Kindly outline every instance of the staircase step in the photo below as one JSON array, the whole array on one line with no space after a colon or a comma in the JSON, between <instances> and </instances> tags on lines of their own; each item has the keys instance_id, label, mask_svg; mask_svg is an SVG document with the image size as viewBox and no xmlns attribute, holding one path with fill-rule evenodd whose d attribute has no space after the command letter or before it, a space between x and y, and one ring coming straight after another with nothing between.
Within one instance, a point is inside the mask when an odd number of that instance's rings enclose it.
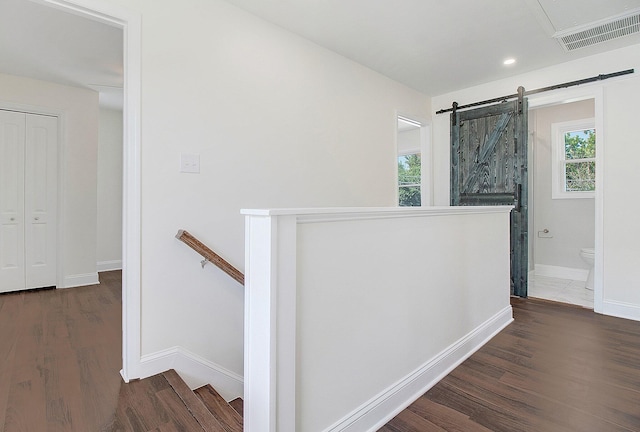
<instances>
[{"instance_id":1,"label":"staircase step","mask_svg":"<svg viewBox=\"0 0 640 432\"><path fill-rule=\"evenodd\" d=\"M201 399L204 404L224 428L225 428L226 432L243 432L243 418L231 405L227 403L211 385L206 385L195 390L194 393Z\"/></svg>"},{"instance_id":2,"label":"staircase step","mask_svg":"<svg viewBox=\"0 0 640 432\"><path fill-rule=\"evenodd\" d=\"M243 399L241 398L237 398L233 400L229 402L229 403L242 418L243 416Z\"/></svg>"},{"instance_id":3,"label":"staircase step","mask_svg":"<svg viewBox=\"0 0 640 432\"><path fill-rule=\"evenodd\" d=\"M210 411L200 398L195 395L195 394L180 377L174 369L162 373L166 380L183 402L189 411L205 432L229 432L216 418Z\"/></svg>"}]
</instances>

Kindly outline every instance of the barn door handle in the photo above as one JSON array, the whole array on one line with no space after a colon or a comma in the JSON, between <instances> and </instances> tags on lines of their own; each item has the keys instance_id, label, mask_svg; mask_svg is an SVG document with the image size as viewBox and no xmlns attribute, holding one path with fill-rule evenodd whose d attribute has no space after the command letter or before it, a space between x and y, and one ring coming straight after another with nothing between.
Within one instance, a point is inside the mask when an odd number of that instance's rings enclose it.
<instances>
[{"instance_id":1,"label":"barn door handle","mask_svg":"<svg viewBox=\"0 0 640 432\"><path fill-rule=\"evenodd\" d=\"M514 196L514 203L516 213L521 211L522 203L522 186L521 184L517 184Z\"/></svg>"}]
</instances>

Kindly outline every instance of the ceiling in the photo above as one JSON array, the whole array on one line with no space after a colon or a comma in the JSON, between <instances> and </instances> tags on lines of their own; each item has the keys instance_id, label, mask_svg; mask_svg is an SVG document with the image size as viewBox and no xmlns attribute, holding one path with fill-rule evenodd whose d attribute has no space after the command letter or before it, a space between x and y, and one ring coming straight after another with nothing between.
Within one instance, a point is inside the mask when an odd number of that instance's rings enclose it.
<instances>
[{"instance_id":1,"label":"ceiling","mask_svg":"<svg viewBox=\"0 0 640 432\"><path fill-rule=\"evenodd\" d=\"M0 0L0 72L53 82L67 85L92 89L100 93L100 105L117 109L122 107L123 85L123 34L122 29L39 4L28 0Z\"/></svg>"},{"instance_id":2,"label":"ceiling","mask_svg":"<svg viewBox=\"0 0 640 432\"><path fill-rule=\"evenodd\" d=\"M399 1L371 0L226 0L231 3L314 42L420 91L432 96L518 74L632 44L640 43L640 33L568 53L551 37L555 32L607 18L640 7L640 0L403 0ZM511 56L518 61L509 67L503 66L503 61Z\"/></svg>"},{"instance_id":3,"label":"ceiling","mask_svg":"<svg viewBox=\"0 0 640 432\"><path fill-rule=\"evenodd\" d=\"M582 26L629 11L640 10L640 0L404 0L400 1L378 0L225 0L232 4L424 93L433 96L633 44L640 44L640 33L612 40L567 53L553 37L554 33ZM121 29L27 0L0 0L0 72L93 89L100 92L101 104L122 103L123 72L122 53L123 36ZM509 57L517 58L515 64L506 67L502 62ZM603 66L603 73L615 72Z\"/></svg>"}]
</instances>

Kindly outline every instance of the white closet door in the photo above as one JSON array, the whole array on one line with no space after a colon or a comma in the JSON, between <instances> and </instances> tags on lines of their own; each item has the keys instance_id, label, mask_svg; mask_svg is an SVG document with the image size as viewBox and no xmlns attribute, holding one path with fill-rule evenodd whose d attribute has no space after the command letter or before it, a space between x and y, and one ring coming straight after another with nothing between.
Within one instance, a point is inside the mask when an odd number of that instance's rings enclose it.
<instances>
[{"instance_id":1,"label":"white closet door","mask_svg":"<svg viewBox=\"0 0 640 432\"><path fill-rule=\"evenodd\" d=\"M25 288L25 247L24 224L24 186L25 152L25 114L0 110L0 292L14 291Z\"/></svg>"},{"instance_id":2,"label":"white closet door","mask_svg":"<svg viewBox=\"0 0 640 432\"><path fill-rule=\"evenodd\" d=\"M28 114L26 118L25 184L25 251L26 289L52 286L56 286L56 247L57 225L56 221L57 187L57 118L47 116Z\"/></svg>"},{"instance_id":3,"label":"white closet door","mask_svg":"<svg viewBox=\"0 0 640 432\"><path fill-rule=\"evenodd\" d=\"M57 118L53 117L0 110L0 292L5 292L56 285L57 197Z\"/></svg>"}]
</instances>

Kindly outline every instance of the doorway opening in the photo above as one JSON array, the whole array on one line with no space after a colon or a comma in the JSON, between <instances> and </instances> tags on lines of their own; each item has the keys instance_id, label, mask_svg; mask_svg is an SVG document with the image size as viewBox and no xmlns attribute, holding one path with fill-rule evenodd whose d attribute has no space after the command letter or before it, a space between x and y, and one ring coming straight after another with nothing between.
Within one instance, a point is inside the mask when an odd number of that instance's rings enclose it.
<instances>
[{"instance_id":1,"label":"doorway opening","mask_svg":"<svg viewBox=\"0 0 640 432\"><path fill-rule=\"evenodd\" d=\"M431 150L429 136L429 126L423 121L408 116L397 114L396 140L397 158L397 193L396 204L400 206L427 206L432 204L431 181L429 166L431 158Z\"/></svg>"},{"instance_id":2,"label":"doorway opening","mask_svg":"<svg viewBox=\"0 0 640 432\"><path fill-rule=\"evenodd\" d=\"M123 76L124 86L122 122L122 164L123 168L122 185L122 315L122 350L123 366L120 372L126 382L140 376L141 337L140 306L141 299L140 272L141 207L140 144L141 139L140 124L141 102L141 17L139 13L113 5L112 3L99 0L76 0L72 3L62 0L33 0L37 3L123 30Z\"/></svg>"},{"instance_id":3,"label":"doorway opening","mask_svg":"<svg viewBox=\"0 0 640 432\"><path fill-rule=\"evenodd\" d=\"M601 255L602 233L602 169L603 129L601 87L588 89L566 90L557 95L531 99L531 108L529 122L529 180L531 186L529 200L532 218L529 223L530 240L529 251L529 295L533 297L573 304L599 311L602 306L602 259Z\"/></svg>"}]
</instances>

